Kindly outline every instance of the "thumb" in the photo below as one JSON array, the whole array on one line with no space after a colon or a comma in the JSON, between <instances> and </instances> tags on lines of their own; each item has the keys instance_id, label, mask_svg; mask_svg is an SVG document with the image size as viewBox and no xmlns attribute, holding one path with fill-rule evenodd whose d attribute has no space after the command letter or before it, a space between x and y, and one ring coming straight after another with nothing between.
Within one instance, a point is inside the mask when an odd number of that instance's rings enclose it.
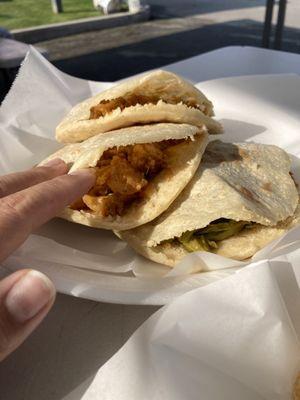
<instances>
[{"instance_id":1,"label":"thumb","mask_svg":"<svg viewBox=\"0 0 300 400\"><path fill-rule=\"evenodd\" d=\"M31 270L22 270L12 274L8 277L0 281L0 362L9 354L18 347L37 326L42 320L50 309L55 299L55 289L52 283L47 276L37 271Z\"/></svg>"}]
</instances>

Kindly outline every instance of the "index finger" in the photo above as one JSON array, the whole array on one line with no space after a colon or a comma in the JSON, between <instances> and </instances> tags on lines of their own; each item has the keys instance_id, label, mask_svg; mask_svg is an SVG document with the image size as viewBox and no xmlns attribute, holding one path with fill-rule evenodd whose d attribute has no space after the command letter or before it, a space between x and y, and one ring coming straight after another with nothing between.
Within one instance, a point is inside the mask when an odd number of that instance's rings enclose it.
<instances>
[{"instance_id":1,"label":"index finger","mask_svg":"<svg viewBox=\"0 0 300 400\"><path fill-rule=\"evenodd\" d=\"M93 173L89 170L81 170L70 174L57 177L49 181L44 182L1 199L0 230L0 261L5 258L22 243L32 231L58 214L63 208L88 192L94 183L95 177Z\"/></svg>"},{"instance_id":2,"label":"index finger","mask_svg":"<svg viewBox=\"0 0 300 400\"><path fill-rule=\"evenodd\" d=\"M55 159L42 166L35 167L25 171L13 173L7 174L9 175L0 176L0 198L5 197L11 194L27 188L60 175L67 173L68 167L61 159Z\"/></svg>"}]
</instances>

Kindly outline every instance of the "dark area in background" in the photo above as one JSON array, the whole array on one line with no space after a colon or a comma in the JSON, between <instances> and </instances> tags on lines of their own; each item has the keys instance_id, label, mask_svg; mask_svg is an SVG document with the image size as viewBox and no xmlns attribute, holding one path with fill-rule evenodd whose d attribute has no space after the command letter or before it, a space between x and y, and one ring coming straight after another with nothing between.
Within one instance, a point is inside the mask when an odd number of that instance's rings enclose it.
<instances>
[{"instance_id":1,"label":"dark area in background","mask_svg":"<svg viewBox=\"0 0 300 400\"><path fill-rule=\"evenodd\" d=\"M208 13L231 10L257 7L266 5L266 0L199 0L151 0L147 0L147 4L151 5L151 14L154 19L162 19L178 17L186 17L191 15Z\"/></svg>"},{"instance_id":2,"label":"dark area in background","mask_svg":"<svg viewBox=\"0 0 300 400\"><path fill-rule=\"evenodd\" d=\"M108 81L114 81L150 69L155 68L225 46L238 45L257 46L261 46L263 24L252 20L241 20L217 24L206 25L201 28L190 30L156 38L116 48L88 54L81 56L53 62L57 67L69 74L86 79ZM293 52L300 52L300 29L285 28L283 44L283 50ZM233 62L238 62L238 60L233 60Z\"/></svg>"},{"instance_id":3,"label":"dark area in background","mask_svg":"<svg viewBox=\"0 0 300 400\"><path fill-rule=\"evenodd\" d=\"M214 0L168 0L146 0L151 7L152 20L158 20L175 18L174 23L179 18L203 14L203 20L199 20L200 27L193 27L189 30L178 31L174 33L136 42L131 44L99 50L78 56L71 56L63 53L61 58L53 62L61 70L71 75L86 79L105 81L115 81L146 70L155 68L222 47L234 45L261 46L262 41L263 23L247 19L239 19L222 23L214 23L205 17L205 13L241 9L248 8L267 5L265 0ZM282 51L300 53L300 29L285 27L283 32ZM9 87L5 87L0 87L0 103ZM109 35L108 29L102 38L99 34L99 40L105 40L105 35ZM233 60L234 64L239 60Z\"/></svg>"}]
</instances>

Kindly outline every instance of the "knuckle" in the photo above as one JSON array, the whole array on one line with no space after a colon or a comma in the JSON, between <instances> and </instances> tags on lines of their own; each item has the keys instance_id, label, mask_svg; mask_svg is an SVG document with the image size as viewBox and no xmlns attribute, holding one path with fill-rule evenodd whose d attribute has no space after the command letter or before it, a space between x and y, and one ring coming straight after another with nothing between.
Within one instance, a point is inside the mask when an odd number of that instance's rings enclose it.
<instances>
[{"instance_id":1,"label":"knuckle","mask_svg":"<svg viewBox=\"0 0 300 400\"><path fill-rule=\"evenodd\" d=\"M33 169L33 170L37 176L41 177L42 178L48 178L48 177L53 175L54 171L51 168L43 166L39 166Z\"/></svg>"},{"instance_id":2,"label":"knuckle","mask_svg":"<svg viewBox=\"0 0 300 400\"><path fill-rule=\"evenodd\" d=\"M57 192L59 193L61 198L67 198L72 197L72 192L74 188L78 186L78 183L74 182L71 178L72 178L72 175L64 175L56 178L52 181L54 186L55 187Z\"/></svg>"},{"instance_id":3,"label":"knuckle","mask_svg":"<svg viewBox=\"0 0 300 400\"><path fill-rule=\"evenodd\" d=\"M53 179L46 182L45 181L45 186L49 191L58 192L63 192L65 189L65 176L58 176Z\"/></svg>"},{"instance_id":4,"label":"knuckle","mask_svg":"<svg viewBox=\"0 0 300 400\"><path fill-rule=\"evenodd\" d=\"M57 177L50 182L49 182L53 187L54 188L58 190L63 190L65 189L66 179L67 175L62 175Z\"/></svg>"},{"instance_id":5,"label":"knuckle","mask_svg":"<svg viewBox=\"0 0 300 400\"><path fill-rule=\"evenodd\" d=\"M52 202L54 206L58 206L64 198L68 197L68 192L64 184L65 180L63 176L60 176L53 179L50 181L46 182L47 191L49 196L51 196L51 202Z\"/></svg>"},{"instance_id":6,"label":"knuckle","mask_svg":"<svg viewBox=\"0 0 300 400\"><path fill-rule=\"evenodd\" d=\"M40 215L46 215L51 209L56 208L59 201L58 189L56 189L56 184L52 178L51 180L44 182L40 185L32 186L28 191L25 199L21 208L22 212L20 216L20 214L15 218L21 218L24 224L23 214L26 213L27 216Z\"/></svg>"},{"instance_id":7,"label":"knuckle","mask_svg":"<svg viewBox=\"0 0 300 400\"><path fill-rule=\"evenodd\" d=\"M42 167L36 167L27 172L28 183L29 181L30 185L27 185L28 187L31 186L38 184L49 179L53 177L54 173L50 168Z\"/></svg>"},{"instance_id":8,"label":"knuckle","mask_svg":"<svg viewBox=\"0 0 300 400\"><path fill-rule=\"evenodd\" d=\"M1 200L1 214L6 216L11 224L16 224L16 226L22 222L23 222L24 218L21 214L17 207L18 202L22 201L21 200L19 196L13 195L15 196L9 196L4 199Z\"/></svg>"}]
</instances>

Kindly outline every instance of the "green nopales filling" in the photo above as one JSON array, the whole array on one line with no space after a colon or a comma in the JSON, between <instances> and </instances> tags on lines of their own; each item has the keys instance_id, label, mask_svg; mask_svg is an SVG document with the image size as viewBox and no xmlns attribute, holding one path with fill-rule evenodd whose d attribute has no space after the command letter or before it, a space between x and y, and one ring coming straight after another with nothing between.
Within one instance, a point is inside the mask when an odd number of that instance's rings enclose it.
<instances>
[{"instance_id":1,"label":"green nopales filling","mask_svg":"<svg viewBox=\"0 0 300 400\"><path fill-rule=\"evenodd\" d=\"M188 252L203 251L210 251L218 247L217 242L228 238L238 233L246 227L250 227L251 223L243 221L237 221L231 220L221 219L212 222L206 227L201 229L192 231L188 231L184 233L179 237L177 239Z\"/></svg>"}]
</instances>

